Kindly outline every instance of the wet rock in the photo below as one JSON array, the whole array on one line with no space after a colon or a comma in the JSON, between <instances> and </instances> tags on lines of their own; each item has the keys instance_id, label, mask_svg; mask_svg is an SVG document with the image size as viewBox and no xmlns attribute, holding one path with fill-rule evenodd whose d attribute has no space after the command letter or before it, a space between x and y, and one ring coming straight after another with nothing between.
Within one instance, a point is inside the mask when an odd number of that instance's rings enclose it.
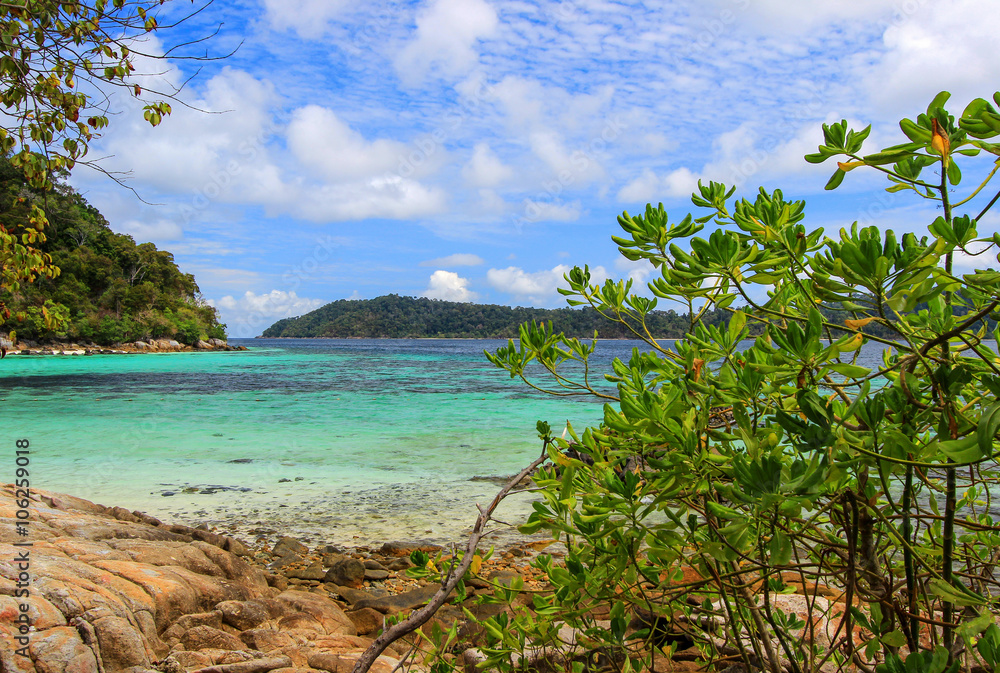
<instances>
[{"instance_id":1,"label":"wet rock","mask_svg":"<svg viewBox=\"0 0 1000 673\"><path fill-rule=\"evenodd\" d=\"M303 558L297 554L289 553L270 562L267 566L267 570L277 570L292 565L303 563Z\"/></svg>"},{"instance_id":2,"label":"wet rock","mask_svg":"<svg viewBox=\"0 0 1000 673\"><path fill-rule=\"evenodd\" d=\"M321 581L325 579L327 572L323 567L322 563L316 563L304 569L296 569L285 571L286 578L294 578L302 580L312 580Z\"/></svg>"},{"instance_id":3,"label":"wet rock","mask_svg":"<svg viewBox=\"0 0 1000 673\"><path fill-rule=\"evenodd\" d=\"M233 627L239 631L243 631L255 628L269 619L269 613L263 605L255 601L224 601L216 606L217 610L221 612L223 622Z\"/></svg>"},{"instance_id":4,"label":"wet rock","mask_svg":"<svg viewBox=\"0 0 1000 673\"><path fill-rule=\"evenodd\" d=\"M375 598L372 593L347 587L332 584L328 584L328 590L338 595L347 603L352 605L360 601Z\"/></svg>"},{"instance_id":5,"label":"wet rock","mask_svg":"<svg viewBox=\"0 0 1000 673\"><path fill-rule=\"evenodd\" d=\"M375 633L382 630L384 626L384 618L383 614L371 608L363 608L361 609L346 613L354 624L359 635L367 635Z\"/></svg>"},{"instance_id":6,"label":"wet rock","mask_svg":"<svg viewBox=\"0 0 1000 673\"><path fill-rule=\"evenodd\" d=\"M408 542L395 541L384 543L378 552L383 556L400 557L409 556L412 551L417 550L429 553L436 553L443 549L441 546L422 541Z\"/></svg>"},{"instance_id":7,"label":"wet rock","mask_svg":"<svg viewBox=\"0 0 1000 673\"><path fill-rule=\"evenodd\" d=\"M281 557L291 554L305 555L309 551L307 546L296 539L288 536L284 536L276 543L272 549L272 556Z\"/></svg>"},{"instance_id":8,"label":"wet rock","mask_svg":"<svg viewBox=\"0 0 1000 673\"><path fill-rule=\"evenodd\" d=\"M387 569L394 571L404 571L414 566L414 563L407 557L400 557L388 564Z\"/></svg>"},{"instance_id":9,"label":"wet rock","mask_svg":"<svg viewBox=\"0 0 1000 673\"><path fill-rule=\"evenodd\" d=\"M359 588L363 586L363 582L365 578L365 568L362 562L351 558L344 558L333 565L325 575L324 581L329 582L348 587Z\"/></svg>"},{"instance_id":10,"label":"wet rock","mask_svg":"<svg viewBox=\"0 0 1000 673\"><path fill-rule=\"evenodd\" d=\"M427 603L436 593L438 588L435 584L408 592L360 601L353 604L354 609L371 608L381 613L388 614L415 608Z\"/></svg>"},{"instance_id":11,"label":"wet rock","mask_svg":"<svg viewBox=\"0 0 1000 673\"><path fill-rule=\"evenodd\" d=\"M223 650L244 650L244 643L237 637L222 630L207 626L197 626L188 630L180 640L188 650L218 649Z\"/></svg>"}]
</instances>

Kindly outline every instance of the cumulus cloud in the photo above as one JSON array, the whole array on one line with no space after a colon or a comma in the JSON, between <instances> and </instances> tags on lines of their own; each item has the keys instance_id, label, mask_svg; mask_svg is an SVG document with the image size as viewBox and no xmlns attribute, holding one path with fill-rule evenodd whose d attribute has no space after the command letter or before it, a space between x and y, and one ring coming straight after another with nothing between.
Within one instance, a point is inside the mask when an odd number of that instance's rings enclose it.
<instances>
[{"instance_id":1,"label":"cumulus cloud","mask_svg":"<svg viewBox=\"0 0 1000 673\"><path fill-rule=\"evenodd\" d=\"M405 173L402 177L419 176L438 164L444 152L421 153L421 159L416 165L406 158L413 150L407 144L384 138L369 141L343 121L332 110L316 105L308 105L295 111L287 130L288 145L295 157L305 166L320 172L325 177L332 180L355 179L359 177L370 177L387 173Z\"/></svg>"},{"instance_id":2,"label":"cumulus cloud","mask_svg":"<svg viewBox=\"0 0 1000 673\"><path fill-rule=\"evenodd\" d=\"M116 232L131 235L136 243L151 242L158 243L164 241L176 241L183 238L183 230L178 222L169 220L161 219L151 222L130 219L120 223L115 223L113 227Z\"/></svg>"},{"instance_id":3,"label":"cumulus cloud","mask_svg":"<svg viewBox=\"0 0 1000 673\"><path fill-rule=\"evenodd\" d=\"M317 308L325 303L323 300L300 297L293 291L287 292L275 289L268 293L259 295L251 291L247 291L238 299L230 295L224 296L215 303L218 308L232 311L237 310L249 313L254 313L271 318L277 318L301 315Z\"/></svg>"},{"instance_id":4,"label":"cumulus cloud","mask_svg":"<svg viewBox=\"0 0 1000 673\"><path fill-rule=\"evenodd\" d=\"M453 267L458 266L477 266L483 264L484 260L477 255L469 253L458 253L447 256L421 262L419 266Z\"/></svg>"},{"instance_id":5,"label":"cumulus cloud","mask_svg":"<svg viewBox=\"0 0 1000 673\"><path fill-rule=\"evenodd\" d=\"M659 200L688 197L696 191L699 179L706 184L712 180L732 186L754 185L772 179L794 180L805 177L815 189L825 184L816 178L832 173L831 165L815 165L805 162L803 158L806 154L814 152L823 139L816 122L803 122L791 118L772 128L752 122L746 122L731 130L721 134L714 140L711 158L696 171L684 165L660 174L646 168L617 192L618 200L628 203L655 203ZM874 129L865 145L865 151L881 146L883 140ZM867 125L849 118L849 126L859 130ZM841 120L839 115L828 115L824 121L830 124Z\"/></svg>"},{"instance_id":6,"label":"cumulus cloud","mask_svg":"<svg viewBox=\"0 0 1000 673\"><path fill-rule=\"evenodd\" d=\"M129 172L140 193L147 194L150 189L175 196L167 200L179 227L201 219L216 204L260 205L272 216L287 215L319 222L349 221L374 217L409 219L443 212L447 199L442 188L423 184L419 178L435 170L445 158L443 148L420 152L420 162L410 160L417 147L387 138L367 139L327 108L309 104L292 112L288 124L279 116L272 84L238 69L228 68L206 82L201 95L190 102L193 107L226 112L208 115L181 105L154 130L134 111L108 130L101 142L101 153L109 157L103 164L107 170ZM74 173L74 186L91 193L91 186L105 187L98 174ZM113 196L99 195L97 205L102 208ZM288 152L274 140L286 137Z\"/></svg>"},{"instance_id":7,"label":"cumulus cloud","mask_svg":"<svg viewBox=\"0 0 1000 673\"><path fill-rule=\"evenodd\" d=\"M293 291L274 290L260 295L248 290L241 296L226 295L217 300L207 300L208 304L217 308L230 336L241 337L250 337L258 335L278 319L305 314L327 303L323 300L300 297Z\"/></svg>"},{"instance_id":8,"label":"cumulus cloud","mask_svg":"<svg viewBox=\"0 0 1000 673\"><path fill-rule=\"evenodd\" d=\"M283 208L299 217L317 222L342 221L355 221L376 217L381 217L402 220L442 213L447 205L444 191L435 187L428 187L417 181L396 176L388 176L356 181L322 185L296 194L296 202L281 204Z\"/></svg>"},{"instance_id":9,"label":"cumulus cloud","mask_svg":"<svg viewBox=\"0 0 1000 673\"><path fill-rule=\"evenodd\" d=\"M495 9L483 0L431 0L430 4L416 17L416 37L400 51L395 61L397 71L405 82L416 83L434 69L447 76L462 75L477 65L479 58L475 48L478 41L494 34L499 22Z\"/></svg>"},{"instance_id":10,"label":"cumulus cloud","mask_svg":"<svg viewBox=\"0 0 1000 673\"><path fill-rule=\"evenodd\" d=\"M516 300L525 300L535 303L550 303L557 297L557 288L569 286L563 276L571 270L571 266L560 264L549 270L534 272L528 272L519 267L511 266L504 269L491 268L487 273L487 281L495 290L512 295ZM608 277L607 271L601 265L590 269L592 278L591 282L596 284L603 283Z\"/></svg>"},{"instance_id":11,"label":"cumulus cloud","mask_svg":"<svg viewBox=\"0 0 1000 673\"><path fill-rule=\"evenodd\" d=\"M429 278L428 286L421 295L433 299L438 299L447 301L466 302L474 301L478 297L477 293L470 291L468 287L469 280L460 276L456 273L444 270L436 270Z\"/></svg>"},{"instance_id":12,"label":"cumulus cloud","mask_svg":"<svg viewBox=\"0 0 1000 673\"><path fill-rule=\"evenodd\" d=\"M867 70L865 79L870 96L891 119L904 114L914 115L923 110L937 92L945 87L952 92L962 106L975 97L988 97L996 89L995 82L1000 79L1000 64L994 56L996 36L1000 30L1000 15L991 4L976 0L953 0L946 2L917 3L916 11L896 16L883 33L884 54L875 67Z\"/></svg>"},{"instance_id":13,"label":"cumulus cloud","mask_svg":"<svg viewBox=\"0 0 1000 673\"><path fill-rule=\"evenodd\" d=\"M303 37L309 39L321 37L327 29L330 21L340 15L343 9L350 4L345 0L264 0L264 5L268 20L273 28L277 30L293 30Z\"/></svg>"},{"instance_id":14,"label":"cumulus cloud","mask_svg":"<svg viewBox=\"0 0 1000 673\"><path fill-rule=\"evenodd\" d=\"M472 157L468 163L463 167L463 176L470 185L477 187L495 187L509 179L513 174L513 169L503 163L493 152L487 142L480 142L475 145Z\"/></svg>"}]
</instances>

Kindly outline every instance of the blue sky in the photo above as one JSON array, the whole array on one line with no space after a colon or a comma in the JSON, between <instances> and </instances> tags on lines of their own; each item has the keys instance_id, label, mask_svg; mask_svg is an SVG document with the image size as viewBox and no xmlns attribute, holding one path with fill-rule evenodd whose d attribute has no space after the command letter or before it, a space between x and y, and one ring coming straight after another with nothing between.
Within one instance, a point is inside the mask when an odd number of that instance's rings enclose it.
<instances>
[{"instance_id":1,"label":"blue sky","mask_svg":"<svg viewBox=\"0 0 1000 673\"><path fill-rule=\"evenodd\" d=\"M143 122L136 100L115 100L122 112L90 153L110 171L131 171L127 182L143 200L94 171L79 168L71 180L108 219L114 229L173 252L181 269L195 275L205 299L217 307L232 336L256 336L274 321L343 298L371 298L389 293L525 306L563 306L556 289L570 266L589 264L597 276L649 278L649 268L623 261L611 240L619 213L661 201L678 220L691 209L690 194L698 179L727 182L751 197L761 185L807 201L809 223L835 230L856 220L898 230L916 230L934 218L933 208L904 196L886 194L879 179L854 171L836 193L822 192L834 164L812 167L801 159L822 141L820 124L847 118L858 128L874 124L868 151L901 141L897 118L917 115L941 88L953 91L956 113L971 99L1000 89L1000 60L994 57L1000 14L989 0L840 0L708 0L684 2L445 0L347 2L342 0L219 0L180 29L164 30L142 48L155 53L222 28L205 46L211 54L237 53L219 61L141 62L138 80L146 89L186 84L172 115L154 130ZM178 1L165 5L164 21L192 6Z\"/></svg>"}]
</instances>

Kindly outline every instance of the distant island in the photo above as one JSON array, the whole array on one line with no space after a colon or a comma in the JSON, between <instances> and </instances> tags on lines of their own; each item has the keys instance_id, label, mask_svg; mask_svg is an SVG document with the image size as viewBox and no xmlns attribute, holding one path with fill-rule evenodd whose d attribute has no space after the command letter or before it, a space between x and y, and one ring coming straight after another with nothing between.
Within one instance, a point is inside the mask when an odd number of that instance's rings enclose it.
<instances>
[{"instance_id":1,"label":"distant island","mask_svg":"<svg viewBox=\"0 0 1000 673\"><path fill-rule=\"evenodd\" d=\"M27 186L22 174L5 159L0 159L0 227L15 234L27 219L33 202L42 203L49 221L43 232L47 240L37 245L61 271L55 278L41 277L0 298L3 308L0 327L4 333L15 330L19 341L55 343L66 342L91 343L102 346L147 340L165 339L192 346L203 340L225 340L225 326L219 323L216 309L202 300L194 276L181 272L169 251L160 250L152 243L137 244L131 236L113 232L103 215L67 184L60 181L52 192L42 194Z\"/></svg>"},{"instance_id":2,"label":"distant island","mask_svg":"<svg viewBox=\"0 0 1000 673\"><path fill-rule=\"evenodd\" d=\"M596 330L600 338L613 339L629 338L633 336L624 326L610 323L593 309L545 309L453 302L392 294L367 300L337 300L300 317L279 320L263 332L262 338L517 338L519 324L531 321L552 323L556 331L583 338L592 338ZM669 311L652 311L645 322L655 338L681 338L688 332L690 325L688 315ZM702 319L704 324L723 324L728 322L731 312L723 309L706 312Z\"/></svg>"}]
</instances>

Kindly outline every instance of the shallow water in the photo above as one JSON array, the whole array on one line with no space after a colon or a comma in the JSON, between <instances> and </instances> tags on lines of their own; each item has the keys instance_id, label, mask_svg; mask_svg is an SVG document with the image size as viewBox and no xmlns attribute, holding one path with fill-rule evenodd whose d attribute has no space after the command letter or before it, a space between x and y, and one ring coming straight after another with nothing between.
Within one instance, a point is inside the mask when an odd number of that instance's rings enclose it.
<instances>
[{"instance_id":1,"label":"shallow water","mask_svg":"<svg viewBox=\"0 0 1000 673\"><path fill-rule=\"evenodd\" d=\"M475 503L487 504L499 486L473 478L511 476L535 458L541 448L534 427L539 418L560 429L568 419L579 430L602 419L602 405L583 398L555 398L534 393L488 363L482 353L506 342L483 340L250 340L232 340L250 347L251 351L87 356L7 357L0 366L0 422L12 450L15 437L31 440L32 486L144 511L167 520L195 524L204 522L246 535L295 534L314 541L355 544L412 537L446 541L456 540L476 519ZM598 345L597 359L627 358L638 342L604 341ZM507 504L498 517L514 521L531 509L523 493Z\"/></svg>"}]
</instances>

